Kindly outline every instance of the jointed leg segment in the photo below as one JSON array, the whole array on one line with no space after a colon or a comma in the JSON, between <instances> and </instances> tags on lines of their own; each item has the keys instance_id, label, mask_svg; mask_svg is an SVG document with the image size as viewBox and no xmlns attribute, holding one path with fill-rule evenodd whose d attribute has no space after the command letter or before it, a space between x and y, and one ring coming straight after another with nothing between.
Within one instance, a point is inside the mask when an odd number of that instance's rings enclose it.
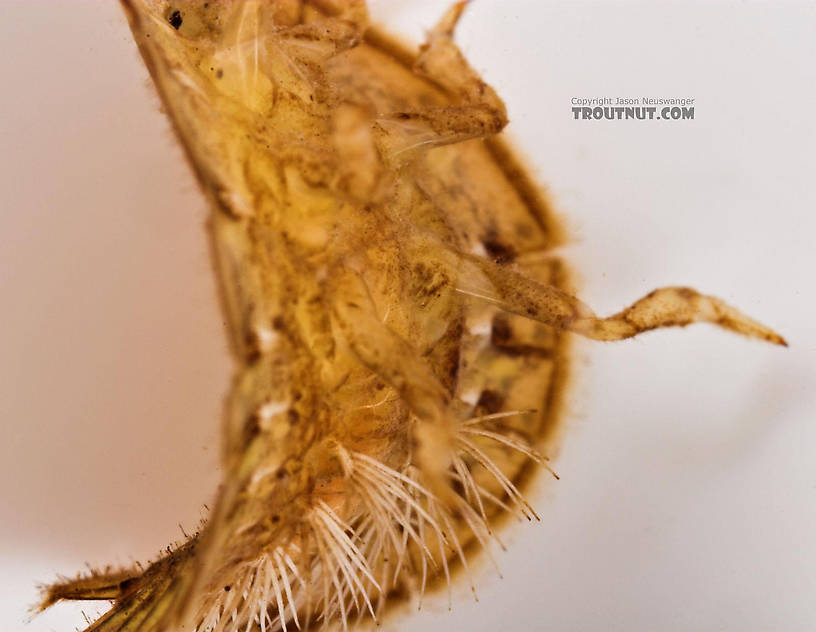
<instances>
[{"instance_id":1,"label":"jointed leg segment","mask_svg":"<svg viewBox=\"0 0 816 632\"><path fill-rule=\"evenodd\" d=\"M434 147L492 135L501 131L508 121L505 105L494 90L480 78L467 62L452 39L454 30L467 2L458 2L444 16L428 36L414 65L414 71L441 87L452 97L452 104L425 108L420 111L392 113L377 120L375 130L380 151L387 162L398 164L408 162L423 151Z\"/></svg>"},{"instance_id":2,"label":"jointed leg segment","mask_svg":"<svg viewBox=\"0 0 816 632\"><path fill-rule=\"evenodd\" d=\"M609 341L626 339L643 332L662 327L683 326L697 322L708 322L746 336L761 339L774 344L788 346L783 337L717 298L701 294L693 289L685 287L669 287L655 290L617 314L604 318L597 317L591 309L580 300L557 288L536 282L513 270L482 259L465 255L467 259L478 266L493 286L494 294L485 294L459 287L460 292L473 295L495 303L504 310L530 318L559 329L571 331L596 340Z\"/></svg>"}]
</instances>

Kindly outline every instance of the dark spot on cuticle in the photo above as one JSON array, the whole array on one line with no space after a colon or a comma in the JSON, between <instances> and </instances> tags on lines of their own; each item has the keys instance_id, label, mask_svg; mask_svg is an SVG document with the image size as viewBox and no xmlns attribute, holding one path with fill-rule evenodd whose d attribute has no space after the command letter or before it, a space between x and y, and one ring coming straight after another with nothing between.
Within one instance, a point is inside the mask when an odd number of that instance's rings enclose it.
<instances>
[{"instance_id":1,"label":"dark spot on cuticle","mask_svg":"<svg viewBox=\"0 0 816 632\"><path fill-rule=\"evenodd\" d=\"M477 403L477 407L481 408L488 414L499 412L504 404L504 397L496 391L489 389L483 390Z\"/></svg>"},{"instance_id":2,"label":"dark spot on cuticle","mask_svg":"<svg viewBox=\"0 0 816 632\"><path fill-rule=\"evenodd\" d=\"M509 321L502 315L498 315L493 320L491 330L491 343L495 346L504 346L511 340L512 334L512 330Z\"/></svg>"},{"instance_id":3,"label":"dark spot on cuticle","mask_svg":"<svg viewBox=\"0 0 816 632\"><path fill-rule=\"evenodd\" d=\"M259 416L257 412L253 412L248 417L243 430L243 440L245 445L248 444L260 434L261 429Z\"/></svg>"},{"instance_id":4,"label":"dark spot on cuticle","mask_svg":"<svg viewBox=\"0 0 816 632\"><path fill-rule=\"evenodd\" d=\"M497 263L505 263L511 261L515 258L517 253L513 247L502 242L499 238L495 230L491 229L487 233L482 240L483 245L489 256Z\"/></svg>"},{"instance_id":5,"label":"dark spot on cuticle","mask_svg":"<svg viewBox=\"0 0 816 632\"><path fill-rule=\"evenodd\" d=\"M136 579L137 578L129 578L124 580L119 583L119 587L120 591L124 591L135 583Z\"/></svg>"},{"instance_id":6,"label":"dark spot on cuticle","mask_svg":"<svg viewBox=\"0 0 816 632\"><path fill-rule=\"evenodd\" d=\"M455 492L460 495L464 495L465 491L464 487L461 482L457 480L452 480L451 484Z\"/></svg>"},{"instance_id":7,"label":"dark spot on cuticle","mask_svg":"<svg viewBox=\"0 0 816 632\"><path fill-rule=\"evenodd\" d=\"M246 329L244 335L244 340L246 348L246 359L249 364L253 364L259 360L262 354L261 351L261 342L255 330L253 329Z\"/></svg>"},{"instance_id":8,"label":"dark spot on cuticle","mask_svg":"<svg viewBox=\"0 0 816 632\"><path fill-rule=\"evenodd\" d=\"M459 371L458 354L458 348L457 351L457 361L453 362L449 364L448 374L451 381L455 381Z\"/></svg>"},{"instance_id":9,"label":"dark spot on cuticle","mask_svg":"<svg viewBox=\"0 0 816 632\"><path fill-rule=\"evenodd\" d=\"M183 20L181 14L179 10L174 10L170 15L168 19L169 22L174 29L178 30L182 24Z\"/></svg>"}]
</instances>

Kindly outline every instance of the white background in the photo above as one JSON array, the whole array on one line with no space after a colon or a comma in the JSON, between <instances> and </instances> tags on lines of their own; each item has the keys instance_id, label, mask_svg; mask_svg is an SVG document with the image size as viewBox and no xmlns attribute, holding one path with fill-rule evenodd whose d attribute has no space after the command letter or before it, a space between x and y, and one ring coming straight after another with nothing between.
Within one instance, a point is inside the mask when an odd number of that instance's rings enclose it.
<instances>
[{"instance_id":1,"label":"white background","mask_svg":"<svg viewBox=\"0 0 816 632\"><path fill-rule=\"evenodd\" d=\"M385 630L600 630L816 630L816 378L813 287L816 190L813 173L816 138L816 8L811 2L596 2L481 0L470 6L456 36L471 61L508 103L511 132L572 230L573 243L563 251L579 272L583 298L601 314L610 314L657 286L684 283L723 297L788 337L790 349L773 348L704 326L649 334L623 344L578 343L577 372L561 454L554 463L563 480L542 485L530 495L544 521L513 527L504 535L510 550L497 556L504 580L486 566L476 574L480 603L460 584L449 614L443 597L385 622ZM111 1L0 0L0 421L0 630L69 631L82 624L79 606L61 605L23 625L27 607L37 600L35 583L94 564L145 559L196 524L217 483L218 420L231 369L210 267L204 223L207 210L164 118L118 6ZM573 121L571 97L695 97L695 121ZM378 0L373 14L415 41L440 15L448 1Z\"/></svg>"}]
</instances>

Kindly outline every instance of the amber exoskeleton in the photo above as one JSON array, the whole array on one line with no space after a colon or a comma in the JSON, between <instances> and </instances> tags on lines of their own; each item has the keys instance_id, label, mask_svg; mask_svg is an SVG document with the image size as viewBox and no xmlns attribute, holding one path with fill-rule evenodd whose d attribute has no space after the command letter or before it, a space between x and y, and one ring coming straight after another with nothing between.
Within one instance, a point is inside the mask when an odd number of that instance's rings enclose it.
<instances>
[{"instance_id":1,"label":"amber exoskeleton","mask_svg":"<svg viewBox=\"0 0 816 632\"><path fill-rule=\"evenodd\" d=\"M498 134L508 121L501 98L474 73L453 42L453 31L464 5L453 5L414 55L368 25L365 3L353 0L204 1L123 0L133 34L211 208L210 224L215 262L239 367L229 396L223 432L224 481L210 519L200 533L142 571L93 574L50 587L43 605L62 599L113 599L113 608L88 629L96 632L266 630L354 625L358 617L379 618L396 592L420 597L432 582L444 585L477 547L488 548L502 516L538 517L519 492L529 474L544 468L557 422L566 371L568 331L601 340L619 340L653 328L708 321L746 335L784 345L782 338L717 300L687 288L659 289L615 316L600 318L567 291L567 270L551 250L562 239L557 219Z\"/></svg>"}]
</instances>

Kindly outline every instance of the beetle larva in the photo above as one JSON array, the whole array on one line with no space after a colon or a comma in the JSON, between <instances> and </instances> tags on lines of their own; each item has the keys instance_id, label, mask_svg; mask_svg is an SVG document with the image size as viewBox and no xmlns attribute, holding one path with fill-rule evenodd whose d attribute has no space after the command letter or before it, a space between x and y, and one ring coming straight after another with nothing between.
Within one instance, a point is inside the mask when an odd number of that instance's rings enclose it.
<instances>
[{"instance_id":1,"label":"beetle larva","mask_svg":"<svg viewBox=\"0 0 816 632\"><path fill-rule=\"evenodd\" d=\"M50 587L45 606L59 599L113 599L116 605L88 630L224 630L309 628L329 623L348 629L356 617L379 617L396 591L422 593L434 578L449 582L455 566L466 567L470 542L486 547L502 515L536 516L519 491L527 472L547 459L540 453L555 425L566 364L565 331L601 340L619 340L653 328L707 321L746 335L784 345L781 337L717 300L687 288L659 289L615 316L600 318L565 290L565 266L549 252L559 239L559 225L505 147L494 138L508 120L500 97L472 71L453 43L453 29L464 5L456 4L432 31L416 59L367 26L365 4L346 0L302 2L124 1L137 42L213 210L211 226L225 308L240 366L229 400L223 435L225 480L209 522L202 532L146 569L94 575Z\"/></svg>"}]
</instances>

